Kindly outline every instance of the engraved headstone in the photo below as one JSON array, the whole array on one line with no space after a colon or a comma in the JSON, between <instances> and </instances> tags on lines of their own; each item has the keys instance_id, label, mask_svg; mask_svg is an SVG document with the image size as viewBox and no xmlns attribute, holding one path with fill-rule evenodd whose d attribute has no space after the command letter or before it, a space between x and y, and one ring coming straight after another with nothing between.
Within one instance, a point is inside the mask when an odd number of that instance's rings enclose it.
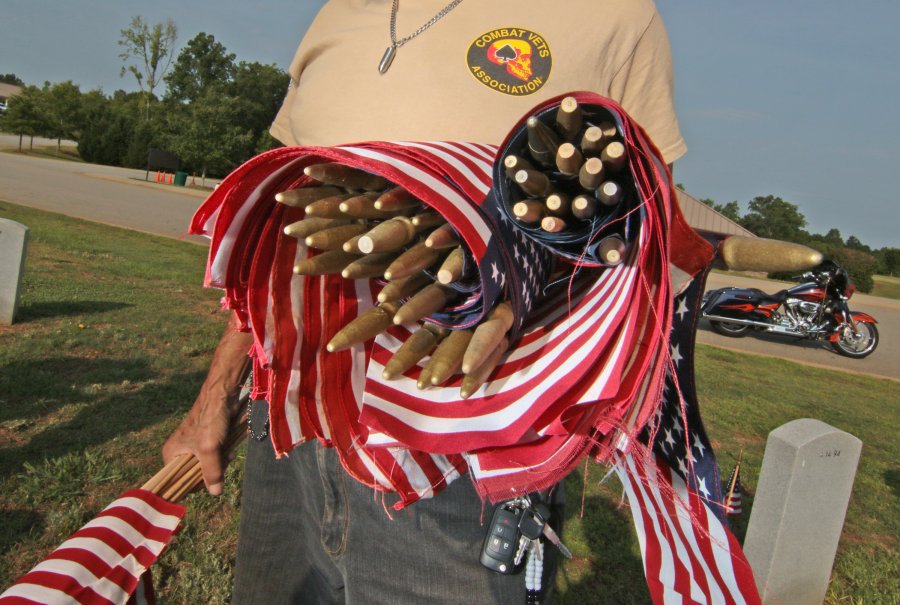
<instances>
[{"instance_id":1,"label":"engraved headstone","mask_svg":"<svg viewBox=\"0 0 900 605\"><path fill-rule=\"evenodd\" d=\"M19 293L24 266L29 228L14 221L0 218L0 324L10 325L13 323L19 300Z\"/></svg>"},{"instance_id":2,"label":"engraved headstone","mask_svg":"<svg viewBox=\"0 0 900 605\"><path fill-rule=\"evenodd\" d=\"M769 434L743 550L751 566L764 604L821 605L825 597L863 443L854 436L814 419L801 419L787 423Z\"/></svg>"}]
</instances>

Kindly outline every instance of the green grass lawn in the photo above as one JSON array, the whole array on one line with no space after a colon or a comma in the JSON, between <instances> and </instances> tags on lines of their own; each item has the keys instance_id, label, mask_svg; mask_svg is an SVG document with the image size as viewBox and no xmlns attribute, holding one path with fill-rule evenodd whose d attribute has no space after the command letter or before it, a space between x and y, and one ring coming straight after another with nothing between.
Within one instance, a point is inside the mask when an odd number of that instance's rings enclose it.
<instances>
[{"instance_id":1,"label":"green grass lawn","mask_svg":"<svg viewBox=\"0 0 900 605\"><path fill-rule=\"evenodd\" d=\"M0 216L29 225L31 235L19 317L13 327L0 327L0 588L5 588L121 492L144 482L160 465L158 449L193 400L227 316L218 306L219 293L201 288L206 249L199 246L77 220L0 202ZM858 436L865 444L827 604L888 604L900 601L900 546L900 446L898 440L897 383L703 347L698 349L698 380L704 419L725 474L744 450L745 515L734 523L738 538L743 538L768 432L797 417L815 417ZM649 603L629 511L621 507L621 489L614 478L601 485L606 469L592 464L567 480L568 507L566 541L576 556L559 574L557 602L610 604ZM154 569L161 603L228 603L240 491L241 464L230 466L225 495L218 499L199 493L189 497L185 528Z\"/></svg>"},{"instance_id":2,"label":"green grass lawn","mask_svg":"<svg viewBox=\"0 0 900 605\"><path fill-rule=\"evenodd\" d=\"M900 299L900 277L873 275L874 286L871 295L895 299Z\"/></svg>"},{"instance_id":3,"label":"green grass lawn","mask_svg":"<svg viewBox=\"0 0 900 605\"><path fill-rule=\"evenodd\" d=\"M17 147L4 149L3 152L42 158L66 160L83 163L76 146L63 146L58 150L56 145L48 146L36 146L29 149L27 137L24 142L22 151L19 151Z\"/></svg>"}]
</instances>

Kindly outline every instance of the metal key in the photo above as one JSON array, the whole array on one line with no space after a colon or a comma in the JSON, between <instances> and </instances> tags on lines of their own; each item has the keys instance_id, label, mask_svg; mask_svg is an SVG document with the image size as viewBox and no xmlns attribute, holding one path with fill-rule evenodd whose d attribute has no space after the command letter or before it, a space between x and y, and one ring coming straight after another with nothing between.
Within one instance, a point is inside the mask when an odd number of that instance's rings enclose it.
<instances>
[{"instance_id":1,"label":"metal key","mask_svg":"<svg viewBox=\"0 0 900 605\"><path fill-rule=\"evenodd\" d=\"M520 536L515 557L513 563L517 569L522 562L526 553L529 551L531 542L529 539L524 536Z\"/></svg>"},{"instance_id":2,"label":"metal key","mask_svg":"<svg viewBox=\"0 0 900 605\"><path fill-rule=\"evenodd\" d=\"M542 523L541 534L551 543L559 549L566 558L571 560L573 557L571 552L561 541L558 535L546 520L549 518L550 512L546 505L539 503L535 508L535 514Z\"/></svg>"},{"instance_id":3,"label":"metal key","mask_svg":"<svg viewBox=\"0 0 900 605\"><path fill-rule=\"evenodd\" d=\"M529 540L525 547L528 551L535 554L541 560L541 549L537 547L544 528L546 524L544 520L538 513L528 500L528 505L523 511L522 517L520 518L518 527L522 537Z\"/></svg>"}]
</instances>

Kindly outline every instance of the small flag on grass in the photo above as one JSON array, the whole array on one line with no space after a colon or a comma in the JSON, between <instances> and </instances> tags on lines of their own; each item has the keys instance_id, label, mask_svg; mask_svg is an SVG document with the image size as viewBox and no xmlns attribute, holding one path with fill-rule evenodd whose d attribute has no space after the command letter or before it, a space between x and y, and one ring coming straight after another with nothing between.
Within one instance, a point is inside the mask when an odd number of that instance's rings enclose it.
<instances>
[{"instance_id":1,"label":"small flag on grass","mask_svg":"<svg viewBox=\"0 0 900 605\"><path fill-rule=\"evenodd\" d=\"M739 458L730 476L726 488L725 508L727 516L737 516L742 514L742 492L743 490L740 477L740 467L743 452L741 451Z\"/></svg>"}]
</instances>

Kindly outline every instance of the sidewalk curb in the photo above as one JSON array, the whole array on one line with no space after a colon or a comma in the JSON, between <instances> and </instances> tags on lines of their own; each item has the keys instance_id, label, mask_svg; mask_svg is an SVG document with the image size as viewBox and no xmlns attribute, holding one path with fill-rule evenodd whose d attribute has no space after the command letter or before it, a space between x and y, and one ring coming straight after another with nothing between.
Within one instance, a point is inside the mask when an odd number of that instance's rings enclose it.
<instances>
[{"instance_id":1,"label":"sidewalk curb","mask_svg":"<svg viewBox=\"0 0 900 605\"><path fill-rule=\"evenodd\" d=\"M195 189L150 181L129 177L86 172L79 173L79 175L112 182L161 190L172 193L188 196L195 198L204 199L211 195L212 191L199 190Z\"/></svg>"}]
</instances>

